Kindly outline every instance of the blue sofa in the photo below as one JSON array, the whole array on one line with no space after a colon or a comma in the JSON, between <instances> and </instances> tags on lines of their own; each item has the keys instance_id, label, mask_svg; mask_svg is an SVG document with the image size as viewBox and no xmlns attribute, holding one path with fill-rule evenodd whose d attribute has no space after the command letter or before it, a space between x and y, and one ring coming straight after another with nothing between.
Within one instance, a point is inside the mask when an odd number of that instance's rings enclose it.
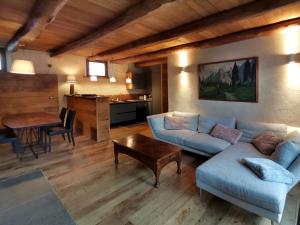
<instances>
[{"instance_id":1,"label":"blue sofa","mask_svg":"<svg viewBox=\"0 0 300 225\"><path fill-rule=\"evenodd\" d=\"M288 127L283 124L259 123L255 122L237 121L233 118L222 118L220 119L203 117L198 114L193 113L169 112L169 113L154 115L147 118L154 137L159 140L176 145L187 151L210 157L207 161L199 166L196 170L196 183L200 190L205 190L217 196L238 206L256 214L270 219L272 223L281 221L287 194L300 180L300 155L291 165L288 170L295 175L296 179L292 185L265 181L260 179L250 170L240 163L241 159L249 157L269 158L261 153L249 142L259 134L265 131L271 131L283 137L287 135ZM244 132L238 143L233 145L223 140L209 136L210 129L217 123L221 123L227 126L236 128ZM166 130L164 127L164 118L166 115L171 116L181 116L189 118L184 130Z\"/></svg>"}]
</instances>

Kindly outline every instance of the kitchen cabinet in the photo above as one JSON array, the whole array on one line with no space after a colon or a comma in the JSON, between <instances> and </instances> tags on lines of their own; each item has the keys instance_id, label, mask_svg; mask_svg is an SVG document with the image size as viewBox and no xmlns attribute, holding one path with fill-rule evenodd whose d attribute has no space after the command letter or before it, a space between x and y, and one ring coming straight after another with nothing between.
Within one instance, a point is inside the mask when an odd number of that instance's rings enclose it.
<instances>
[{"instance_id":1,"label":"kitchen cabinet","mask_svg":"<svg viewBox=\"0 0 300 225\"><path fill-rule=\"evenodd\" d=\"M113 124L130 121L136 120L136 105L133 103L119 103L115 104L110 104L110 123Z\"/></svg>"},{"instance_id":2,"label":"kitchen cabinet","mask_svg":"<svg viewBox=\"0 0 300 225\"><path fill-rule=\"evenodd\" d=\"M130 90L135 89L142 89L146 90L148 89L148 85L149 77L150 75L146 73L142 74L132 74L131 79L132 77L132 83L130 84L126 84L126 88Z\"/></svg>"},{"instance_id":3,"label":"kitchen cabinet","mask_svg":"<svg viewBox=\"0 0 300 225\"><path fill-rule=\"evenodd\" d=\"M146 116L149 115L149 109L148 104L149 106L149 101L132 101L132 102L112 103L110 105L110 124L114 124L128 122L132 121L133 122L139 122L144 121L146 120Z\"/></svg>"}]
</instances>

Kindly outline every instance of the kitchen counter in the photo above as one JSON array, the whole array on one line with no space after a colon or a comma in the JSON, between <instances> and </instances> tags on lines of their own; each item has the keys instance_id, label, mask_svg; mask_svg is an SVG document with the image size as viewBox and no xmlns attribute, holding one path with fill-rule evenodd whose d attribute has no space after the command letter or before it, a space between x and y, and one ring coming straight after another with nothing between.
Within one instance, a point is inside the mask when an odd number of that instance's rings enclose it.
<instances>
[{"instance_id":1,"label":"kitchen counter","mask_svg":"<svg viewBox=\"0 0 300 225\"><path fill-rule=\"evenodd\" d=\"M104 96L86 96L76 95L72 96L67 94L67 106L77 112L76 117L75 125L75 129L77 134L87 136L94 140L99 141L97 142L105 141L109 140L110 136L110 130L109 113L110 111L109 98Z\"/></svg>"},{"instance_id":2,"label":"kitchen counter","mask_svg":"<svg viewBox=\"0 0 300 225\"><path fill-rule=\"evenodd\" d=\"M146 120L146 116L150 114L151 108L151 104L152 100L148 99L149 100L136 100L116 101L111 101L110 104L110 124L116 124L126 122L141 122Z\"/></svg>"},{"instance_id":3,"label":"kitchen counter","mask_svg":"<svg viewBox=\"0 0 300 225\"><path fill-rule=\"evenodd\" d=\"M108 103L113 104L123 104L134 103L147 102L151 102L153 101L149 99L147 100L129 100L121 101L123 100L117 101L111 101Z\"/></svg>"},{"instance_id":4,"label":"kitchen counter","mask_svg":"<svg viewBox=\"0 0 300 225\"><path fill-rule=\"evenodd\" d=\"M88 99L106 99L109 97L105 96L90 96L86 95L88 96L82 95L64 95L67 97L79 98Z\"/></svg>"}]
</instances>

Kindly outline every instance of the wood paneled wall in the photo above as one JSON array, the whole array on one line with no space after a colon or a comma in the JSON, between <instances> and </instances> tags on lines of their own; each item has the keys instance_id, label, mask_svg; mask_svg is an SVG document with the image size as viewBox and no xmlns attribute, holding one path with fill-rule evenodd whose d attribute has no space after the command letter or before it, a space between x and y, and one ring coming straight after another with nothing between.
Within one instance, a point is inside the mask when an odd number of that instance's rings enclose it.
<instances>
[{"instance_id":1,"label":"wood paneled wall","mask_svg":"<svg viewBox=\"0 0 300 225\"><path fill-rule=\"evenodd\" d=\"M2 121L2 117L6 114L11 114L31 112L41 112L58 113L58 82L57 75L25 75L6 73L0 73L0 121ZM3 124L1 122L0 126Z\"/></svg>"}]
</instances>

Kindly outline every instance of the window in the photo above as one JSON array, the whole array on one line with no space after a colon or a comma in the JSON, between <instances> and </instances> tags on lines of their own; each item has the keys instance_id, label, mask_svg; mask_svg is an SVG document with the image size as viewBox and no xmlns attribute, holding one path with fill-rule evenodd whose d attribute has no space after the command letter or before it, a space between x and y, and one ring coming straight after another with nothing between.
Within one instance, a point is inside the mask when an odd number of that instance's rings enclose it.
<instances>
[{"instance_id":1,"label":"window","mask_svg":"<svg viewBox=\"0 0 300 225\"><path fill-rule=\"evenodd\" d=\"M108 76L107 67L107 62L101 61L93 61L87 60L87 76L91 76L106 77Z\"/></svg>"}]
</instances>

